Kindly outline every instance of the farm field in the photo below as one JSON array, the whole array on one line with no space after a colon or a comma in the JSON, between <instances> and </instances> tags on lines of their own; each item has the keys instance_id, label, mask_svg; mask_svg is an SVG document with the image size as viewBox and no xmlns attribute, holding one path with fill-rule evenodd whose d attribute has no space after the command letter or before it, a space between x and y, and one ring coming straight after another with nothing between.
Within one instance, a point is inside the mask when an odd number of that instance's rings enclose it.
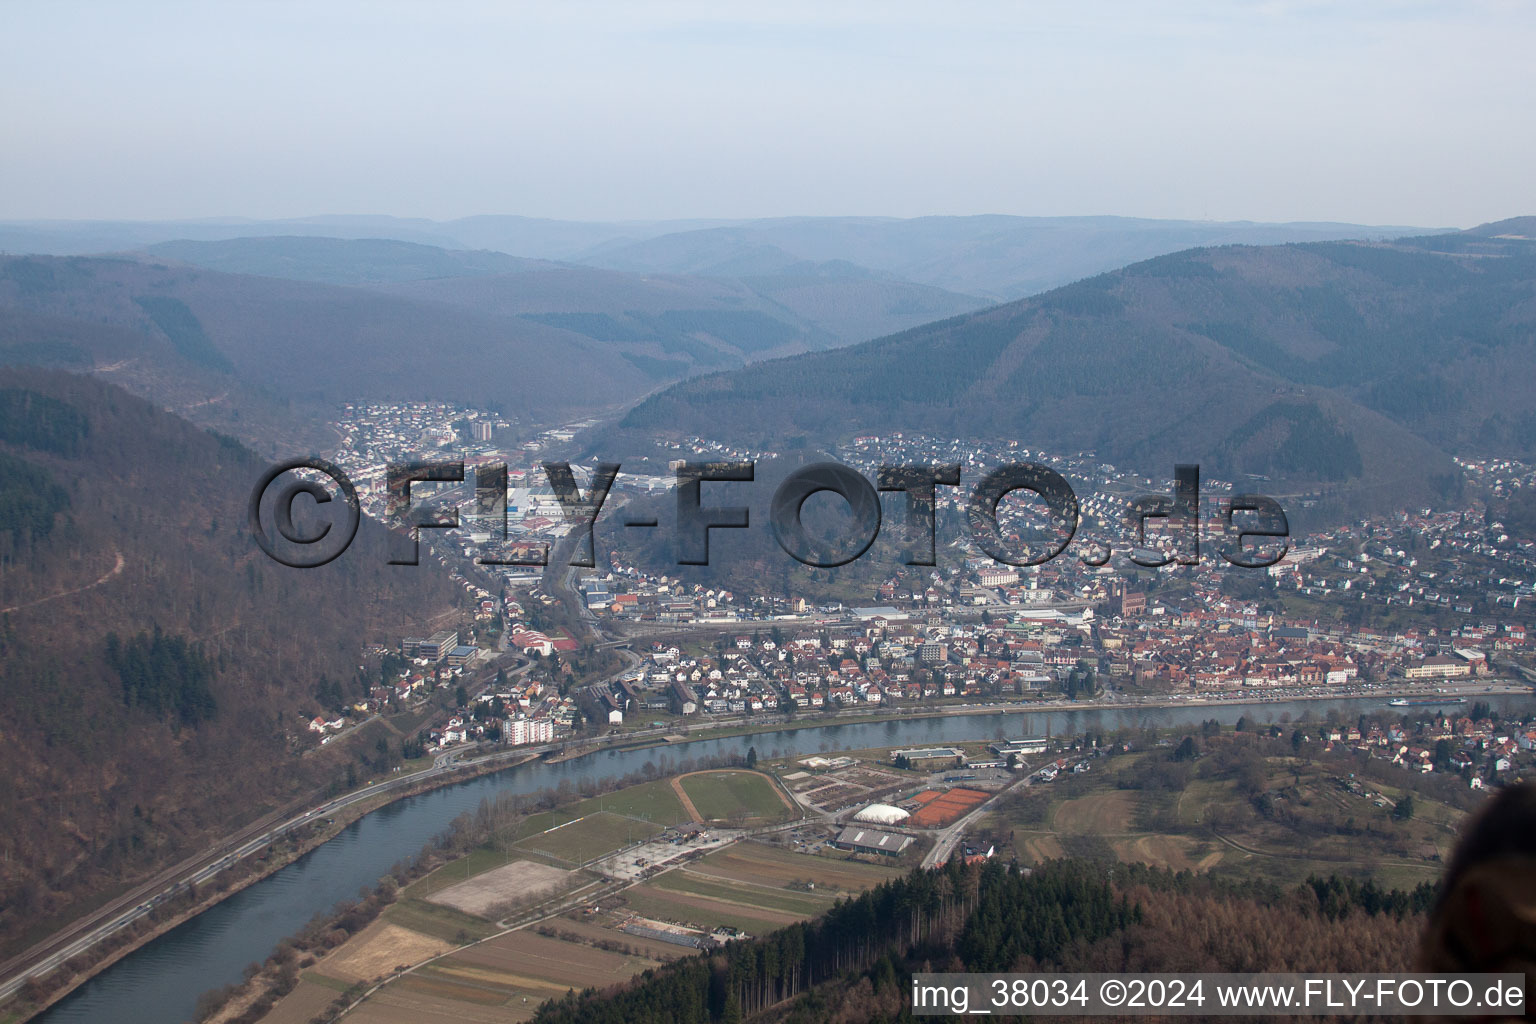
<instances>
[{"instance_id":1,"label":"farm field","mask_svg":"<svg viewBox=\"0 0 1536 1024\"><path fill-rule=\"evenodd\" d=\"M519 930L495 938L460 951L433 964L428 970L432 977L468 980L517 988L533 987L556 988L561 992L570 987L602 986L625 980L641 971L658 965L657 961L539 935L527 930Z\"/></svg>"},{"instance_id":2,"label":"farm field","mask_svg":"<svg viewBox=\"0 0 1536 1024\"><path fill-rule=\"evenodd\" d=\"M1061 802L1055 809L1053 824L1057 832L1084 834L1113 835L1131 830L1131 817L1136 805L1135 794L1122 790L1111 790Z\"/></svg>"},{"instance_id":3,"label":"farm field","mask_svg":"<svg viewBox=\"0 0 1536 1024\"><path fill-rule=\"evenodd\" d=\"M515 841L537 834L557 825L597 813L607 813L635 819L641 822L665 826L677 825L692 820L682 803L672 779L661 779L578 801L561 809L534 813L521 820L509 838Z\"/></svg>"},{"instance_id":4,"label":"farm field","mask_svg":"<svg viewBox=\"0 0 1536 1024\"><path fill-rule=\"evenodd\" d=\"M299 983L287 996L283 997L263 1019L262 1024L308 1024L336 999L338 992L331 988L314 982L301 976Z\"/></svg>"},{"instance_id":5,"label":"farm field","mask_svg":"<svg viewBox=\"0 0 1536 1024\"><path fill-rule=\"evenodd\" d=\"M1111 840L1111 846L1121 861L1128 863L1141 863L1150 866L1164 867L1177 871L1207 871L1219 865L1227 852L1213 844L1181 836L1145 835Z\"/></svg>"},{"instance_id":6,"label":"farm field","mask_svg":"<svg viewBox=\"0 0 1536 1024\"><path fill-rule=\"evenodd\" d=\"M709 930L722 926L740 929L754 935L764 934L810 916L806 913L764 908L724 899L667 889L650 883L625 890L624 896L626 908L647 917Z\"/></svg>"},{"instance_id":7,"label":"farm field","mask_svg":"<svg viewBox=\"0 0 1536 1024\"><path fill-rule=\"evenodd\" d=\"M652 882L654 888L706 897L753 911L762 910L795 914L811 917L829 909L835 899L835 893L824 891L796 891L767 884L725 879L697 873L687 868L678 868L661 875Z\"/></svg>"},{"instance_id":8,"label":"farm field","mask_svg":"<svg viewBox=\"0 0 1536 1024\"><path fill-rule=\"evenodd\" d=\"M805 854L763 843L748 841L734 844L710 854L689 867L693 871L735 881L781 886L794 882L813 881L817 887L849 893L860 892L889 879L906 874L902 869L857 861Z\"/></svg>"},{"instance_id":9,"label":"farm field","mask_svg":"<svg viewBox=\"0 0 1536 1024\"><path fill-rule=\"evenodd\" d=\"M542 1001L590 986L603 986L622 981L662 962L645 957L608 951L520 930L469 947L406 975L382 989L346 1018L368 1024L402 1024L421 1021L433 1024L473 1024L527 1020Z\"/></svg>"},{"instance_id":10,"label":"farm field","mask_svg":"<svg viewBox=\"0 0 1536 1024\"><path fill-rule=\"evenodd\" d=\"M418 931L397 923L402 915L392 913L404 905L398 904L386 909L385 914L322 958L312 967L301 972L298 985L278 1002L263 1020L263 1024L308 1024L354 983L375 981L393 973L397 967L410 966L454 949L463 939L448 933L442 922L432 922L437 934Z\"/></svg>"},{"instance_id":11,"label":"farm field","mask_svg":"<svg viewBox=\"0 0 1536 1024\"><path fill-rule=\"evenodd\" d=\"M399 966L410 966L454 948L451 942L414 931L380 918L372 923L317 963L314 969L316 973L345 982L370 981L385 976Z\"/></svg>"},{"instance_id":12,"label":"farm field","mask_svg":"<svg viewBox=\"0 0 1536 1024\"><path fill-rule=\"evenodd\" d=\"M695 862L687 873L675 871L625 893L620 915L574 915L548 920L549 936L527 928L500 936L488 919L509 902L547 897L588 884L594 877L575 867L688 820L678 780L663 779L524 818L512 835L504 835L415 882L368 927L302 974L299 985L276 1005L268 1019L283 1024L307 1024L351 984L387 976L399 967L441 957L387 984L348 1016L349 1022L469 1024L527 1020L541 1002L570 990L612 983L687 953L687 948L618 932L612 925L628 912L712 928L723 925L756 934L823 912L839 894L860 891L896 873L893 869L799 854L756 843L719 850ZM728 772L689 776L690 788L709 808L744 807L748 813L782 813L787 803L771 780L757 772ZM797 887L812 881L817 891Z\"/></svg>"},{"instance_id":13,"label":"farm field","mask_svg":"<svg viewBox=\"0 0 1536 1024\"><path fill-rule=\"evenodd\" d=\"M489 847L482 846L472 850L469 854L439 868L427 876L417 880L405 888L404 894L411 897L428 898L438 891L456 885L487 871L507 865L516 859L516 854L508 850L494 850Z\"/></svg>"},{"instance_id":14,"label":"farm field","mask_svg":"<svg viewBox=\"0 0 1536 1024\"><path fill-rule=\"evenodd\" d=\"M576 807L577 813L590 813L594 811L604 811L652 822L665 826L680 824L690 820L668 779L660 779L581 801Z\"/></svg>"},{"instance_id":15,"label":"farm field","mask_svg":"<svg viewBox=\"0 0 1536 1024\"><path fill-rule=\"evenodd\" d=\"M500 1024L514 1024L531 1019L538 1004L553 993L530 998L487 991L483 994L466 986L457 986L409 976L383 988L346 1016L346 1021L361 1024Z\"/></svg>"},{"instance_id":16,"label":"farm field","mask_svg":"<svg viewBox=\"0 0 1536 1024\"><path fill-rule=\"evenodd\" d=\"M457 944L484 937L494 932L494 926L485 920L449 907L414 898L406 898L385 908L382 914L383 919L413 931Z\"/></svg>"},{"instance_id":17,"label":"farm field","mask_svg":"<svg viewBox=\"0 0 1536 1024\"><path fill-rule=\"evenodd\" d=\"M792 804L781 792L774 781L762 773L742 770L714 770L679 776L677 784L686 805L691 803L701 821L719 821L738 820L775 821L794 811Z\"/></svg>"},{"instance_id":18,"label":"farm field","mask_svg":"<svg viewBox=\"0 0 1536 1024\"><path fill-rule=\"evenodd\" d=\"M619 942L643 955L659 961L669 961L695 952L690 948L620 931L613 927L609 927L579 912L544 922L541 927L549 927L560 933L562 938L569 935L580 941L592 944ZM610 922L617 920L611 916L604 916Z\"/></svg>"}]
</instances>

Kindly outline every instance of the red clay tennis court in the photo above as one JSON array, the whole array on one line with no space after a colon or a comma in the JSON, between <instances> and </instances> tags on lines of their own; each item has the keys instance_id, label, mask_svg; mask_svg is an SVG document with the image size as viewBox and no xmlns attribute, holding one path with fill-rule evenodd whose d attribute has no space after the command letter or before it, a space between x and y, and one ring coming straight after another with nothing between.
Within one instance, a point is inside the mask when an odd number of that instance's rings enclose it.
<instances>
[{"instance_id":1,"label":"red clay tennis court","mask_svg":"<svg viewBox=\"0 0 1536 1024\"><path fill-rule=\"evenodd\" d=\"M953 822L975 807L989 799L992 794L982 791L960 788L947 791L925 804L908 819L909 824L920 827L942 827Z\"/></svg>"}]
</instances>

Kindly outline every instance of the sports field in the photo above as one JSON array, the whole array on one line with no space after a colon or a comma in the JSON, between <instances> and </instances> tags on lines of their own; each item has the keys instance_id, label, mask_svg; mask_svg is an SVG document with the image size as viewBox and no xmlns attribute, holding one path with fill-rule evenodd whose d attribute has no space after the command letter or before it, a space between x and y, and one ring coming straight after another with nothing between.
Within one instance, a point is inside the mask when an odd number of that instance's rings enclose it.
<instances>
[{"instance_id":1,"label":"sports field","mask_svg":"<svg viewBox=\"0 0 1536 1024\"><path fill-rule=\"evenodd\" d=\"M993 794L983 791L956 787L929 800L907 820L912 826L928 828L947 826L990 798Z\"/></svg>"},{"instance_id":2,"label":"sports field","mask_svg":"<svg viewBox=\"0 0 1536 1024\"><path fill-rule=\"evenodd\" d=\"M595 810L608 812L653 822L664 826L680 824L689 819L669 780L661 779L620 790L616 792L582 801L575 809L580 813L589 813Z\"/></svg>"},{"instance_id":3,"label":"sports field","mask_svg":"<svg viewBox=\"0 0 1536 1024\"><path fill-rule=\"evenodd\" d=\"M717 770L687 774L676 780L685 808L689 806L696 810L700 821L774 821L796 811L792 804L770 777L758 772L742 770Z\"/></svg>"},{"instance_id":4,"label":"sports field","mask_svg":"<svg viewBox=\"0 0 1536 1024\"><path fill-rule=\"evenodd\" d=\"M516 848L542 854L573 866L580 866L632 843L649 838L663 831L663 825L602 811L589 814L575 820L523 838L515 844Z\"/></svg>"}]
</instances>

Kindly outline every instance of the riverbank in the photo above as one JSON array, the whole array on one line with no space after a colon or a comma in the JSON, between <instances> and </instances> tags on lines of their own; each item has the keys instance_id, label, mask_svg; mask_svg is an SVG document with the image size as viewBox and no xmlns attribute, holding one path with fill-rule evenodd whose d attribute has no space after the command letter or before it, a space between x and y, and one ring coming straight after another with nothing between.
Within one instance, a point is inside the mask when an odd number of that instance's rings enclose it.
<instances>
[{"instance_id":1,"label":"riverbank","mask_svg":"<svg viewBox=\"0 0 1536 1024\"><path fill-rule=\"evenodd\" d=\"M1098 711L1131 712L1141 709L1151 711L1185 708L1278 703L1435 697L1454 698L1529 696L1536 692L1530 684L1505 680L1491 680L1462 687L1394 687L1367 691L1349 687L1276 692L1266 690L1238 691L1229 696L1162 697L1115 700L996 701L991 703L959 702L912 707L902 706L866 712L827 712L789 717L778 715L738 725L685 729L635 743L598 744L558 756L564 761L606 749L640 750L653 749L702 740L714 740L772 732L791 732L807 729L961 716L1031 714Z\"/></svg>"},{"instance_id":2,"label":"riverbank","mask_svg":"<svg viewBox=\"0 0 1536 1024\"><path fill-rule=\"evenodd\" d=\"M1075 774L1070 779L1061 781L1054 790L1058 798L1064 798L1074 809L1075 818L1068 820L1064 826L1067 835L1079 835L1085 832L1094 832L1098 829L1115 829L1116 833L1106 843L1118 843L1114 848L1115 855L1132 860L1151 861L1159 866L1167 866L1170 870L1179 869L1204 869L1208 860L1220 859L1220 854L1211 855L1197 848L1197 844L1179 826L1166 832L1161 832L1151 826L1129 826L1130 818L1121 815L1120 820L1127 824L1110 824L1117 816L1117 811L1122 801L1143 800L1155 800L1137 790L1137 794L1127 798L1122 794L1105 795L1101 792L1097 792L1088 800L1077 800L1081 795L1080 788L1085 784ZM334 1019L348 1010L359 1006L364 1000L387 984L396 984L403 975L412 975L418 968L429 969L430 964L442 962L460 965L453 970L461 969L466 962L477 970L485 968L485 962L480 960L467 961L461 960L461 956L468 947L483 944L493 946L508 933L507 921L503 920L495 923L499 930L486 938L481 938L467 945L461 943L453 949L433 953L428 960L417 963L402 958L386 961L396 965L392 975L385 977L377 970L343 993L331 992L328 996L336 996L326 1013L313 1019ZM1011 779L1011 783L988 800L958 820L938 831L924 832L934 837L934 845L923 858L923 866L931 866L937 861L941 861L952 854L952 849L978 821L997 811L1000 798L1012 791L1031 785L1031 774L1021 774ZM267 998L267 994L277 987L287 984L287 990L292 990L292 977L284 983L284 975L274 966L269 966L269 970L241 995L234 999L221 1016L217 1016L210 1024L252 1024L259 1019L270 1019L260 1015L240 1016L256 1004L259 999L266 999L266 1006L272 1006L272 999ZM660 889L646 889L642 887L638 906L652 913L656 912L657 905L654 901L658 895L665 898L671 895L697 893L697 886L712 886L719 883L719 875L706 875L700 884L700 878L690 873L690 869L685 869L678 875L673 875L674 883L651 883ZM308 1019L319 993L319 985L323 980L323 987L333 987L333 982L327 980L340 976L346 981L353 981L352 976L335 973L327 973L327 967L320 963L315 969L322 981L316 981L315 975L302 982L308 986L293 997L292 1003L277 1010L271 1019L298 1019L297 1013L299 1008L304 1010L304 1019ZM735 890L737 895L745 893L749 897L745 904L737 904L736 909L724 909L728 913L751 912L751 896L767 901L793 900L797 897L791 897L771 891L773 884L763 884L754 879L758 883ZM713 923L720 923L716 919L722 911L721 901L730 901L731 894L722 889L715 889L710 892L711 900L707 910L694 906L692 912L709 914ZM1089 778L1089 784L1097 788L1124 789L1124 785L1119 785L1114 781L1124 777L1124 772L1096 771ZM390 1004L389 1013L402 1013L408 998L411 1011L422 1013L422 1020L426 1016L419 999L424 998L420 989L411 991L409 996L399 995L400 1000ZM594 935L601 937L602 933L590 928L591 918L583 915L574 919L582 929L577 932L571 932L567 940L591 943ZM433 975L429 974L429 981L425 981L421 985L434 984L439 987L438 997L445 1000L442 1006L453 1007L452 996L445 996L444 992L455 984L452 980L440 975ZM1158 729L1163 735L1173 735L1177 736L1177 732L1167 732L1166 729L1181 729L1194 735L1201 735L1200 720L1187 716L1183 718L1184 726L1168 726ZM886 758L884 749L847 749L839 753L870 760ZM1405 855L1405 861L1410 867L1403 867L1395 863L1393 879L1406 872L1410 874L1421 868L1415 855ZM1276 857L1292 857L1293 853L1277 854L1273 845L1263 851L1256 851L1255 847L1247 847L1246 851L1253 857L1271 858ZM1010 842L1014 833L1014 826L1023 827L1028 823L1028 814L1025 821L1019 821L991 832L992 835L1008 835ZM1244 847L1224 835L1212 834L1211 840L1215 843L1223 843L1243 853ZM1433 810L1432 804L1424 804L1428 812L1424 819L1431 822L1421 827L1439 827L1439 814ZM1159 755L1151 745L1138 746L1139 751L1146 751L1159 760L1170 760L1173 751L1167 751ZM1314 772L1326 785L1337 769L1319 768ZM788 771L787 766L794 766L793 754L776 762L781 771ZM837 828L836 820L813 822L833 831L824 833L832 836ZM849 806L846 812L850 812L859 806L860 801L871 800L880 796L872 792ZM1275 777L1289 777L1290 766L1279 766L1273 770ZM1038 850L1034 853L1046 857L1061 857L1060 847L1055 852ZM1228 767L1225 782L1234 783L1236 769ZM694 820L702 820L699 814L688 807L686 800L684 810ZM1061 841L1056 832L1051 831L1045 841L1049 844ZM1095 769L1105 768L1113 761L1094 761ZM1246 734L1250 742L1258 742L1258 732L1251 731ZM723 870L743 870L739 863L733 860L734 867L722 866ZM1118 833L1118 829L1124 829L1135 834L1128 839ZM557 932L540 932L550 938L562 938ZM514 946L507 945L508 953L512 948L527 952L527 946ZM1384 817L1388 812L1374 806L1372 811ZM1225 730L1227 737L1232 737L1230 730L1230 715L1225 715L1229 724ZM481 863L478 870L494 870L486 863ZM1253 705L1246 705L1243 711L1252 716ZM691 910L677 908L676 912L686 916ZM708 927L708 923L701 923L694 921L693 927ZM537 943L533 938L525 938L521 943ZM625 864L629 864L628 857L615 858ZM1289 708L1290 714L1302 714L1298 709ZM462 878L470 878L470 872L465 868ZM361 958L362 952L355 952L352 958ZM479 1006L470 1000L469 1010ZM383 941L381 940L357 940L365 945L370 941ZM865 732L881 732L878 728L865 730ZM1284 742L1283 736L1280 740L1272 740L1277 745ZM1067 732L1061 732L1060 738L1068 738ZM578 955L575 949L571 949L570 956ZM1300 863L1299 854L1295 854L1296 863ZM1326 804L1332 808L1330 801L1318 801ZM820 880L817 880L816 890L820 890ZM677 784L677 777L673 777L674 789ZM1290 749L1288 745L1283 747L1289 755ZM519 976L528 972L518 969ZM798 878L800 872L789 872ZM631 886L637 884L637 880L630 880ZM1078 723L1078 728L1082 728L1087 723ZM1204 792L1204 797L1211 798L1209 792ZM1130 763L1134 763L1134 758L1126 758ZM1364 803L1367 797L1357 797ZM1090 730L1098 726L1087 725ZM1207 743L1211 735L1206 732ZM1107 851L1112 846L1102 846ZM620 827L619 835L625 834ZM798 831L795 838L801 838ZM794 854L793 848L789 850L790 854ZM468 860L466 856L458 860ZM1084 814L1085 808L1090 814ZM344 956L338 952L335 956ZM1184 803L1181 799L1178 806ZM795 846L803 846L802 842ZM812 861L804 861L808 865ZM458 1009L466 1009L463 1005ZM1408 769L1398 769L1404 772ZM578 821L582 818L573 818Z\"/></svg>"},{"instance_id":3,"label":"riverbank","mask_svg":"<svg viewBox=\"0 0 1536 1024\"><path fill-rule=\"evenodd\" d=\"M511 758L502 755L456 765L453 771L421 780L419 785L397 785L346 805L324 821L321 826L271 855L287 832L262 848L259 862L226 882L219 882L212 893L200 894L196 903L163 919L155 920L152 927L105 952L86 966L74 969L71 978L41 1001L21 1008L16 1005L22 996L15 997L0 1018L0 1024L25 1024L125 957L253 885L264 880L327 843L362 818L393 803L429 792L442 786L459 783L521 765L537 758L537 753ZM235 866L247 863L261 851L255 851L213 877L219 880ZM122 933L120 928L97 942L95 949ZM185 880L172 881L173 886Z\"/></svg>"},{"instance_id":4,"label":"riverbank","mask_svg":"<svg viewBox=\"0 0 1536 1024\"><path fill-rule=\"evenodd\" d=\"M654 736L624 735L598 738L566 751L559 761L539 761L532 773L493 787L549 788L562 779L578 780L640 769L650 749L690 747L690 754L727 756L741 751L728 745L731 737L770 733L787 734L818 729L832 730L828 738L841 746L878 747L912 741L927 743L988 739L993 727L965 725L987 716L1031 713L1074 717L1082 711L1115 716L1123 726L1135 726L1144 714L1160 713L1198 722L1203 714L1235 715L1276 708L1279 718L1304 715L1305 705L1331 701L1359 703L1378 711L1391 696L1434 693L1426 688L1385 687L1369 692L1330 691L1184 700L1042 702L993 704L931 705L923 708L766 720L747 720L677 735L675 724L654 730ZM236 929L238 938L225 931L224 918L245 914L245 910L219 911L205 926L210 932L173 939L175 968L162 961L154 965L155 984L139 980L147 1006L154 991L165 991L167 971L196 977L184 984L200 985L214 971L225 971L226 980L245 963L265 956L274 942L298 928L314 909L379 878L396 858L414 852L432 832L417 828L420 838L393 850L383 836L410 833L418 818L437 817L431 831L441 830L454 813L441 808L444 803L470 811L485 782L450 796L406 813L414 824L403 829L397 816L370 817L371 810L409 798L452 789L447 785L499 774L506 768L554 751L542 749L531 752L502 751L489 757L431 769L433 777L377 795L383 799L354 802L347 819L361 823L365 831L337 830L348 838L300 876L314 882L329 876L336 881L300 900L297 891L283 897L290 924L281 929L267 921L254 930ZM1530 697L1530 687L1480 679L1457 688L1455 696ZM72 1021L100 1019L80 1012L82 1007L100 1005L104 994L92 993L56 1019ZM910 738L887 732L888 727L916 725ZM1059 731L1069 723L1047 720L1046 731ZM134 968L129 977L148 978L142 968ZM869 733L859 737L840 732L843 728ZM816 753L815 746L801 742L804 752ZM311 853L328 842L311 843ZM606 758L589 758L592 753L607 753Z\"/></svg>"}]
</instances>

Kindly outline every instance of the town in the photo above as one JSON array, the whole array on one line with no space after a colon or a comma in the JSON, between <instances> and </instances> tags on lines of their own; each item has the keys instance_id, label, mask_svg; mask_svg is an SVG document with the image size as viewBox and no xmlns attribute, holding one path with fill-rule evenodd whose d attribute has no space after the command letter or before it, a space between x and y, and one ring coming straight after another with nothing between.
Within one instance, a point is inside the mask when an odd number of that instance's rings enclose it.
<instances>
[{"instance_id":1,"label":"town","mask_svg":"<svg viewBox=\"0 0 1536 1024\"><path fill-rule=\"evenodd\" d=\"M504 523L488 522L465 484L422 489L423 499L458 506L468 531L422 531L421 542L450 562L474 612L461 628L479 634L479 646L450 630L369 650L380 669L378 684L343 710L355 717L422 703L439 691L462 695L420 733L423 750L470 744L548 746L615 732L665 732L811 716L1018 711L1054 707L1275 701L1384 694L1442 710L1478 694L1529 693L1527 631L1536 576L1536 545L1513 539L1484 508L1412 510L1291 538L1282 559L1263 570L1237 570L1212 557L1170 572L1075 557L1023 568L995 562L953 530L936 567L875 564L848 586L847 601L711 586L626 560L625 549L599 550L597 569L564 571L482 564L486 544L545 550L572 532L537 460L554 456L591 424L578 423L533 433L491 413L445 404L351 406L338 428L346 440L335 456L358 479L367 509L381 511L386 464L449 454L470 464L504 461L511 467ZM1164 542L1151 527L1139 538L1124 513L1133 496L1170 485L1104 463L1089 453L1061 456L1018 446L898 435L856 437L835 455L868 474L883 463L959 464L967 477L1007 461L1046 463L1081 487L1083 518L1098 543L1122 553ZM1516 463L1466 461L1462 469L1499 493L1532 485L1533 471ZM693 438L662 450L669 460L773 457ZM668 475L626 472L615 486L615 506L667 491ZM1207 479L1201 518L1211 530L1233 482ZM959 489L939 487L934 502L938 521L959 522L965 500ZM1022 532L1040 524L1039 510L1027 504L999 511L1006 527ZM1467 762L1420 756L1423 746L1394 753L1425 769L1467 771ZM1346 734L1330 739L1384 751L1406 738ZM349 723L321 713L309 727L333 735ZM1456 736L1500 744L1459 724L1428 746ZM1479 780L1499 759L1472 758ZM518 659L514 672L488 669L497 659Z\"/></svg>"}]
</instances>

